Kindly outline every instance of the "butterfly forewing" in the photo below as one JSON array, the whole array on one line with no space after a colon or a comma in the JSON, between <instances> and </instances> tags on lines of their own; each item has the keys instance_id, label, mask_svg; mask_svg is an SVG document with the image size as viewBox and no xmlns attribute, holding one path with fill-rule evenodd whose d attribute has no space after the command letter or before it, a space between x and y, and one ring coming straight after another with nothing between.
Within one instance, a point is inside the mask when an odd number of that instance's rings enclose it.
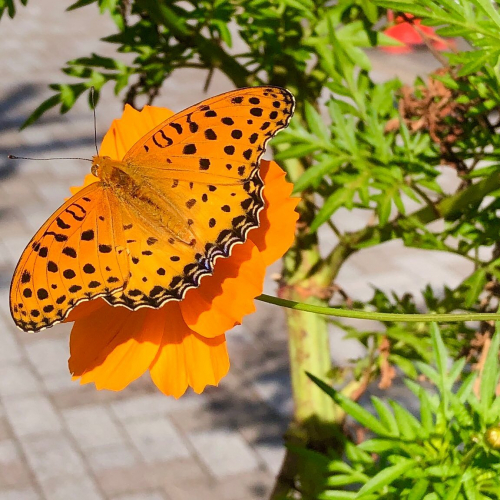
<instances>
[{"instance_id":1,"label":"butterfly forewing","mask_svg":"<svg viewBox=\"0 0 500 500\"><path fill-rule=\"evenodd\" d=\"M79 302L110 294L124 288L128 275L128 259L120 223L120 215L117 203L112 194L103 189L101 183L96 182L84 188L59 208L35 235L24 251L15 271L10 292L10 306L12 315L16 323L22 330L34 332L61 322Z\"/></svg>"},{"instance_id":2,"label":"butterfly forewing","mask_svg":"<svg viewBox=\"0 0 500 500\"><path fill-rule=\"evenodd\" d=\"M229 256L234 245L245 241L248 231L258 226L258 215L264 204L262 196L262 182L258 172L259 162L268 140L288 124L293 112L294 99L288 91L275 87L255 87L227 93L204 101L175 115L157 127L135 144L122 160L142 179L142 185L161 192L165 199L164 211L174 227L184 226L180 233L162 234L154 224L148 224L139 213L130 212L131 219L137 221L137 233L129 244L131 259L131 277L127 289L106 299L112 304L122 304L133 309L144 306L157 307L169 300L181 300L188 289L199 285L201 277L212 273L216 258ZM145 242L156 240L151 246Z\"/></svg>"},{"instance_id":3,"label":"butterfly forewing","mask_svg":"<svg viewBox=\"0 0 500 500\"><path fill-rule=\"evenodd\" d=\"M124 163L140 165L149 176L151 170L165 170L173 178L210 183L219 182L229 179L245 179L250 177L264 151L267 141L288 124L294 109L294 100L292 94L285 89L274 87L255 87L233 91L208 99L173 116L154 129L135 144L123 159ZM158 172L150 175L163 175Z\"/></svg>"}]
</instances>

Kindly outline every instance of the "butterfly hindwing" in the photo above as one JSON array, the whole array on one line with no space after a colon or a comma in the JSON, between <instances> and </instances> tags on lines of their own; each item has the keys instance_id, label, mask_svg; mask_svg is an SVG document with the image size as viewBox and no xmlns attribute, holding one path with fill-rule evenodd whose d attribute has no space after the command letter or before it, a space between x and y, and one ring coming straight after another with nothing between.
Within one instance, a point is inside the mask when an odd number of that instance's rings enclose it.
<instances>
[{"instance_id":1,"label":"butterfly hindwing","mask_svg":"<svg viewBox=\"0 0 500 500\"><path fill-rule=\"evenodd\" d=\"M236 240L244 241L247 231L258 225L258 213L260 209L260 194L262 187L262 182L257 172L251 180L234 182L215 186L195 182L159 179L155 185L176 207L176 219L182 222L183 228L174 223L175 230L167 233L157 225L151 224L134 209L132 204L124 209L123 219L130 221L125 227L130 227L130 231L126 231L130 263L130 279L126 289L105 299L112 305L124 305L132 310L144 306L157 307L169 300L181 300L188 289L199 285L201 277L212 273L216 258L229 256ZM166 204L162 211L168 213L169 208ZM186 203L185 193L190 193Z\"/></svg>"},{"instance_id":2,"label":"butterfly hindwing","mask_svg":"<svg viewBox=\"0 0 500 500\"><path fill-rule=\"evenodd\" d=\"M17 325L25 331L34 332L61 322L79 302L110 294L125 287L128 276L128 259L120 223L120 211L112 193L102 188L101 183L97 182L84 188L62 205L47 221L36 234L25 249L15 270L10 293L10 306L12 315Z\"/></svg>"}]
</instances>

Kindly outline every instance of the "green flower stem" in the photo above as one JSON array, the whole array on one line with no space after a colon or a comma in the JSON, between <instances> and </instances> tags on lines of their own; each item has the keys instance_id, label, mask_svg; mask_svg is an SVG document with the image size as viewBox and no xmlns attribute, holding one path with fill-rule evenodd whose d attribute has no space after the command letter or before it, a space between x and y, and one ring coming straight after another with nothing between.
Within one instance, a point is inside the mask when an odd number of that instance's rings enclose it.
<instances>
[{"instance_id":1,"label":"green flower stem","mask_svg":"<svg viewBox=\"0 0 500 500\"><path fill-rule=\"evenodd\" d=\"M335 308L292 301L263 294L256 299L264 302L299 311L303 311L312 313L337 317L342 317L390 322L449 322L478 321L500 321L500 313L478 313L474 312L460 313L428 314L411 314L385 313Z\"/></svg>"}]
</instances>

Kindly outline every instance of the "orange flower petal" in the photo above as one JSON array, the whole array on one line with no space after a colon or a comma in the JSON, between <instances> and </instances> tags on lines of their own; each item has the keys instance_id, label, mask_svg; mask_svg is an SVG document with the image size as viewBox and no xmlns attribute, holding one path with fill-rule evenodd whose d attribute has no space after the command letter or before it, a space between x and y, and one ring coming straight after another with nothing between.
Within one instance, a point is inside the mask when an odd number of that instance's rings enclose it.
<instances>
[{"instance_id":1,"label":"orange flower petal","mask_svg":"<svg viewBox=\"0 0 500 500\"><path fill-rule=\"evenodd\" d=\"M294 186L285 180L285 172L274 162L262 160L261 165L261 175L265 184L263 192L266 205L260 216L260 227L249 232L249 239L256 244L266 265L270 265L284 254L292 244L295 236L295 228L299 215L295 210L300 198L289 198Z\"/></svg>"},{"instance_id":2,"label":"orange flower petal","mask_svg":"<svg viewBox=\"0 0 500 500\"><path fill-rule=\"evenodd\" d=\"M157 316L163 312L144 309L133 312L122 307L112 307L106 304L89 315L76 321L71 333L69 368L75 379L81 377L81 384L94 382L97 389L121 390L144 373L148 368L157 353L163 332L161 322L157 321Z\"/></svg>"},{"instance_id":3,"label":"orange flower petal","mask_svg":"<svg viewBox=\"0 0 500 500\"><path fill-rule=\"evenodd\" d=\"M184 319L189 328L206 338L212 338L220 335L242 321L244 316L255 311L254 298L262 293L265 274L265 266L258 249L251 241L235 246L230 257L217 259L213 275L202 278L200 286L187 292L186 296L180 303L180 308Z\"/></svg>"},{"instance_id":4,"label":"orange flower petal","mask_svg":"<svg viewBox=\"0 0 500 500\"><path fill-rule=\"evenodd\" d=\"M63 322L74 322L79 320L87 316L104 307L109 307L109 305L101 298L85 302L78 305L70 312L68 316Z\"/></svg>"},{"instance_id":5,"label":"orange flower petal","mask_svg":"<svg viewBox=\"0 0 500 500\"><path fill-rule=\"evenodd\" d=\"M207 385L218 385L219 381L226 375L229 369L229 361L224 334L212 339L207 339L196 334L188 328L181 314L178 303L169 302L160 310L164 312L164 334L161 342L161 346L150 368L151 377L156 386L165 394L178 398L183 395L189 385L197 393L201 393Z\"/></svg>"},{"instance_id":6,"label":"orange flower petal","mask_svg":"<svg viewBox=\"0 0 500 500\"><path fill-rule=\"evenodd\" d=\"M142 111L138 111L126 104L122 117L118 120L114 120L110 128L104 137L101 146L99 154L102 156L108 156L113 159L120 160L124 157L128 150L140 139L157 125L174 114L173 112L165 108L161 108L145 106Z\"/></svg>"},{"instance_id":7,"label":"orange flower petal","mask_svg":"<svg viewBox=\"0 0 500 500\"><path fill-rule=\"evenodd\" d=\"M159 310L143 309L133 312L121 307L111 307L101 299L81 304L72 311L66 321L75 321L70 341L71 357L69 361L70 371L83 383L94 382L98 389L121 390L149 368L154 382L164 394L180 397L190 385L199 394L208 384L217 385L230 368L224 332L241 322L244 316L255 310L254 298L262 292L266 265L280 257L292 243L297 215L294 210L298 200L289 198L292 188L284 179L284 172L273 162L262 161L261 170L265 184L264 195L267 207L261 212L261 226L251 231L246 243L234 247L231 257L217 260L213 276L203 278L199 287L188 292L183 302L169 302ZM122 118L114 121L103 142L99 153L121 161L128 150L144 135L173 114L170 110L146 106L141 113L126 105ZM90 174L85 177L84 186L99 179ZM72 188L73 194L82 188Z\"/></svg>"}]
</instances>

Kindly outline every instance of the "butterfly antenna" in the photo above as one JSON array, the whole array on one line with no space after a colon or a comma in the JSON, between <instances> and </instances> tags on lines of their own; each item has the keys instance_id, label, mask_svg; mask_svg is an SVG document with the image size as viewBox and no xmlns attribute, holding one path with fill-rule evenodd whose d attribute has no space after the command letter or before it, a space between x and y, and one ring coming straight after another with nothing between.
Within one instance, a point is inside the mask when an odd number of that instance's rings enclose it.
<instances>
[{"instance_id":1,"label":"butterfly antenna","mask_svg":"<svg viewBox=\"0 0 500 500\"><path fill-rule=\"evenodd\" d=\"M87 158L67 157L63 157L43 158L39 158L21 157L12 155L8 155L8 159L19 160L34 160L39 161L60 160L79 160L92 162L92 160Z\"/></svg>"},{"instance_id":2,"label":"butterfly antenna","mask_svg":"<svg viewBox=\"0 0 500 500\"><path fill-rule=\"evenodd\" d=\"M96 120L95 92L95 88L92 86L90 89L90 94L92 107L93 111L94 129L94 140L96 152L97 157L99 155L98 151L97 142Z\"/></svg>"}]
</instances>

